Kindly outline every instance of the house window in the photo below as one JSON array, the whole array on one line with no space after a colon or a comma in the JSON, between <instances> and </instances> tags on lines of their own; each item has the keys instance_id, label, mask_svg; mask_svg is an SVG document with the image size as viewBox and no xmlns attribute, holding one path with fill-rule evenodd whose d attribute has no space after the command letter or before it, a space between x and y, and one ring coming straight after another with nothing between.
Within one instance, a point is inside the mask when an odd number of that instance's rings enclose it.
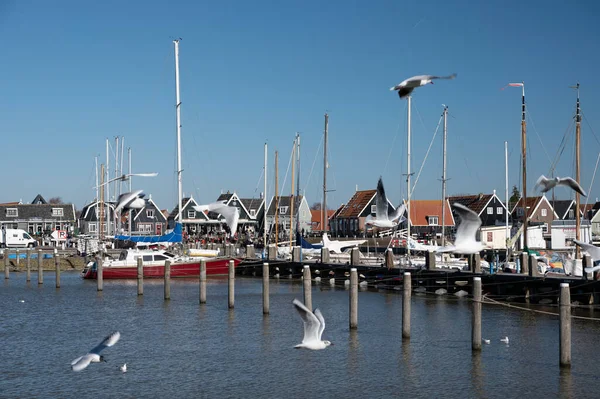
<instances>
[{"instance_id":1,"label":"house window","mask_svg":"<svg viewBox=\"0 0 600 399\"><path fill-rule=\"evenodd\" d=\"M255 217L256 215L256 210L254 209L250 209L250 217Z\"/></svg>"},{"instance_id":2,"label":"house window","mask_svg":"<svg viewBox=\"0 0 600 399\"><path fill-rule=\"evenodd\" d=\"M187 218L190 219L194 219L196 215L196 211L194 210L188 210L187 214Z\"/></svg>"},{"instance_id":3,"label":"house window","mask_svg":"<svg viewBox=\"0 0 600 399\"><path fill-rule=\"evenodd\" d=\"M6 211L6 216L9 217L18 217L18 209L16 208L7 208Z\"/></svg>"},{"instance_id":4,"label":"house window","mask_svg":"<svg viewBox=\"0 0 600 399\"><path fill-rule=\"evenodd\" d=\"M497 214L500 215L503 213L503 207L497 207Z\"/></svg>"},{"instance_id":5,"label":"house window","mask_svg":"<svg viewBox=\"0 0 600 399\"><path fill-rule=\"evenodd\" d=\"M489 215L493 215L493 207L487 207L487 214Z\"/></svg>"},{"instance_id":6,"label":"house window","mask_svg":"<svg viewBox=\"0 0 600 399\"><path fill-rule=\"evenodd\" d=\"M148 209L147 211L146 209L146 214L148 218L154 218L154 209Z\"/></svg>"},{"instance_id":7,"label":"house window","mask_svg":"<svg viewBox=\"0 0 600 399\"><path fill-rule=\"evenodd\" d=\"M372 204L371 207L371 212L372 214L376 214L376 204Z\"/></svg>"},{"instance_id":8,"label":"house window","mask_svg":"<svg viewBox=\"0 0 600 399\"><path fill-rule=\"evenodd\" d=\"M542 226L542 232L544 233L548 233L548 223L544 223Z\"/></svg>"},{"instance_id":9,"label":"house window","mask_svg":"<svg viewBox=\"0 0 600 399\"><path fill-rule=\"evenodd\" d=\"M55 216L60 217L64 216L63 209L61 208L52 208L52 216Z\"/></svg>"},{"instance_id":10,"label":"house window","mask_svg":"<svg viewBox=\"0 0 600 399\"><path fill-rule=\"evenodd\" d=\"M437 226L438 224L438 216L428 216L428 224L432 226Z\"/></svg>"},{"instance_id":11,"label":"house window","mask_svg":"<svg viewBox=\"0 0 600 399\"><path fill-rule=\"evenodd\" d=\"M279 213L282 214L286 214L288 209L288 206L281 206L279 209Z\"/></svg>"},{"instance_id":12,"label":"house window","mask_svg":"<svg viewBox=\"0 0 600 399\"><path fill-rule=\"evenodd\" d=\"M547 215L547 209L541 209L541 215L542 217L546 217Z\"/></svg>"},{"instance_id":13,"label":"house window","mask_svg":"<svg viewBox=\"0 0 600 399\"><path fill-rule=\"evenodd\" d=\"M89 232L92 233L96 233L97 231L97 224L93 223L92 223L88 225Z\"/></svg>"}]
</instances>

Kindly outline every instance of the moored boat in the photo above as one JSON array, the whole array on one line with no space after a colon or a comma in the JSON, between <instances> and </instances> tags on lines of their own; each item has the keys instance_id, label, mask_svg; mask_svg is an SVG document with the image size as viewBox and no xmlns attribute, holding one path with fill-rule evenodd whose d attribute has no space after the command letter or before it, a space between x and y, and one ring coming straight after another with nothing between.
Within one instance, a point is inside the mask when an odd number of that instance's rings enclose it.
<instances>
[{"instance_id":1,"label":"moored boat","mask_svg":"<svg viewBox=\"0 0 600 399\"><path fill-rule=\"evenodd\" d=\"M228 273L229 261L233 261L236 268L242 260L240 259L223 257L212 257L182 256L175 255L165 250L153 250L127 249L120 252L118 260L109 258L103 260L102 265L102 273L103 279L122 279L137 278L137 262L140 257L143 261L143 274L145 278L162 278L164 274L165 261L170 261L171 265L170 270L171 277L199 277L200 271L200 263L203 259L206 263L206 275L225 275ZM96 261L91 261L86 266L81 274L84 279L97 279L97 266Z\"/></svg>"}]
</instances>

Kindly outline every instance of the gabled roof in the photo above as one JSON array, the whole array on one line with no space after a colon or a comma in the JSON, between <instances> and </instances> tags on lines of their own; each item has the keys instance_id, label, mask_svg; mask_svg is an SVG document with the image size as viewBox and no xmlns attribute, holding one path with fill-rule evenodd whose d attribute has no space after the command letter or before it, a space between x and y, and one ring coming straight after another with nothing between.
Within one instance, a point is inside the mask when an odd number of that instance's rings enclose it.
<instances>
[{"instance_id":1,"label":"gabled roof","mask_svg":"<svg viewBox=\"0 0 600 399\"><path fill-rule=\"evenodd\" d=\"M484 194L483 193L476 195L469 195L451 196L447 197L450 204L459 203L467 207L472 210L479 215L480 215L487 206L494 196L494 194Z\"/></svg>"},{"instance_id":2,"label":"gabled roof","mask_svg":"<svg viewBox=\"0 0 600 399\"><path fill-rule=\"evenodd\" d=\"M19 204L15 205L0 205L0 219L5 221L10 220L25 220L35 218L42 220L52 220L75 221L76 219L75 212L73 204L43 204L39 205L29 204ZM17 217L7 217L7 209L15 209L16 207L18 215ZM53 216L53 209L62 209L62 215Z\"/></svg>"},{"instance_id":3,"label":"gabled roof","mask_svg":"<svg viewBox=\"0 0 600 399\"><path fill-rule=\"evenodd\" d=\"M547 199L545 195L541 196L535 197L527 197L526 205L528 210L527 217L530 218L536 213L539 206L542 202L546 202L553 211L556 218L559 218L556 212L553 208L551 203ZM517 202L511 212L513 214L517 208L522 207L523 199L522 196Z\"/></svg>"},{"instance_id":4,"label":"gabled roof","mask_svg":"<svg viewBox=\"0 0 600 399\"><path fill-rule=\"evenodd\" d=\"M438 225L441 225L442 221L442 200L410 200L410 221L412 226L429 226L427 216L438 216ZM445 213L446 215L445 226L454 226L455 223L448 200L444 201L446 209Z\"/></svg>"},{"instance_id":5,"label":"gabled roof","mask_svg":"<svg viewBox=\"0 0 600 399\"><path fill-rule=\"evenodd\" d=\"M40 195L42 194L37 194L37 195L31 203L32 204L47 204L47 201Z\"/></svg>"},{"instance_id":6,"label":"gabled roof","mask_svg":"<svg viewBox=\"0 0 600 399\"><path fill-rule=\"evenodd\" d=\"M575 205L575 201L573 200L553 200L555 201L550 201L550 202L553 207L555 212L558 216L559 219L564 219L568 217L568 211Z\"/></svg>"},{"instance_id":7,"label":"gabled roof","mask_svg":"<svg viewBox=\"0 0 600 399\"><path fill-rule=\"evenodd\" d=\"M341 204L334 212L330 218L336 218L343 209L344 209L345 205L346 204Z\"/></svg>"},{"instance_id":8,"label":"gabled roof","mask_svg":"<svg viewBox=\"0 0 600 399\"><path fill-rule=\"evenodd\" d=\"M271 201L270 205L268 209L267 216L274 216L276 207L279 206L280 210L278 212L278 216L289 216L291 211L291 196L280 196L278 197L273 197ZM297 214L298 209L302 203L305 198L301 195L297 196L294 196L294 204L298 207L294 209L294 214ZM286 213L281 214L281 207L286 207Z\"/></svg>"},{"instance_id":9,"label":"gabled roof","mask_svg":"<svg viewBox=\"0 0 600 399\"><path fill-rule=\"evenodd\" d=\"M191 205L198 205L196 201L191 197L187 197L182 199L182 205L184 206L180 207L185 210L187 208ZM174 208L169 215L168 219L170 219L177 220L180 212L179 211L179 206L174 207ZM197 212L197 214L201 214L204 218L208 219L208 218L204 212Z\"/></svg>"},{"instance_id":10,"label":"gabled roof","mask_svg":"<svg viewBox=\"0 0 600 399\"><path fill-rule=\"evenodd\" d=\"M151 198L147 200L146 199L146 204L142 209L136 210L133 220L137 220L141 214L142 215L147 209L153 209L156 211L155 214L154 219L155 217L155 222L165 222L168 220L167 219L163 213L153 200Z\"/></svg>"},{"instance_id":11,"label":"gabled roof","mask_svg":"<svg viewBox=\"0 0 600 399\"><path fill-rule=\"evenodd\" d=\"M321 226L322 210L317 210L311 209L311 223L313 227L313 229L320 230L323 228ZM336 211L337 210L333 210L329 209L331 210L327 210L327 219L330 220ZM327 229L328 227L328 223L326 223Z\"/></svg>"},{"instance_id":12,"label":"gabled roof","mask_svg":"<svg viewBox=\"0 0 600 399\"><path fill-rule=\"evenodd\" d=\"M248 216L252 218L256 218L258 215L264 204L264 202L262 198L241 198L239 199L241 204L247 211ZM250 212L251 208L255 210L255 215L254 217L250 216Z\"/></svg>"},{"instance_id":13,"label":"gabled roof","mask_svg":"<svg viewBox=\"0 0 600 399\"><path fill-rule=\"evenodd\" d=\"M336 216L336 218L349 218L358 217L363 211L368 204L372 201L376 194L376 190L362 190L360 191L356 191L352 197L339 213Z\"/></svg>"}]
</instances>

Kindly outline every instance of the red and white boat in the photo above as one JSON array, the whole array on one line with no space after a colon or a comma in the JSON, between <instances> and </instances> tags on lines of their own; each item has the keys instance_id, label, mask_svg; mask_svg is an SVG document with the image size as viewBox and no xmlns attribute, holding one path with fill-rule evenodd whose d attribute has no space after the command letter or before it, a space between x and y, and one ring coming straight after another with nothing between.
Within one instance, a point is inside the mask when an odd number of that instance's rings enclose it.
<instances>
[{"instance_id":1,"label":"red and white boat","mask_svg":"<svg viewBox=\"0 0 600 399\"><path fill-rule=\"evenodd\" d=\"M160 278L164 277L164 266L166 261L171 261L170 272L171 277L199 277L201 260L206 261L206 275L224 275L228 274L229 262L233 261L236 268L242 259L219 257L178 256L164 250L130 249L126 249L121 251L118 259L107 258L102 262L103 268L102 279L132 279L137 278L137 266L138 258L142 258L143 262L143 274L145 278ZM90 261L86 266L82 272L83 279L97 279L97 266L96 261Z\"/></svg>"}]
</instances>

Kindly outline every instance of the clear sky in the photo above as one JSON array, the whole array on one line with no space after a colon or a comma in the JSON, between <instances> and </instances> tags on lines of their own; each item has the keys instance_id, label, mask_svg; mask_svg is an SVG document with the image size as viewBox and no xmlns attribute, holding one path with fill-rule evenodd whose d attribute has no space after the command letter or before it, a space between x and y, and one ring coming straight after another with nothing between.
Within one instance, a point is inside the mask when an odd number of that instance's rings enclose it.
<instances>
[{"instance_id":1,"label":"clear sky","mask_svg":"<svg viewBox=\"0 0 600 399\"><path fill-rule=\"evenodd\" d=\"M565 133L570 133L556 169L558 176L574 175L574 129L572 125L576 95L569 87L580 81L582 106L582 185L588 191L600 148L600 84L597 78L600 3L592 1L381 1L377 2L335 1L278 2L274 1L105 1L101 2L0 0L0 39L2 55L2 93L0 100L3 175L0 202L20 200L30 202L39 192L47 199L58 196L80 208L95 197L95 156L105 163L107 137L114 151L114 136L125 136L125 147L131 147L133 172L159 172L158 178L134 178L133 189L143 189L162 208L172 209L176 202L174 38L182 37L180 48L184 193L206 203L215 200L221 191L235 191L242 197L258 197L263 189L262 175L264 143L269 142L268 190L272 196L274 185L274 152L279 150L279 185L285 195L290 192L291 169L286 175L295 133L301 133L301 185L310 204L321 201L323 116L326 111L330 114L328 188L328 203L333 209L349 199L356 188L372 190L381 174L389 197L395 203L406 197L406 102L388 89L408 77L420 74L459 75L454 81L440 81L414 91L412 169L418 172L442 112L442 103L449 105L447 194L491 192L496 189L504 199L504 140L509 146L509 185L520 185L520 88L499 89L508 83L525 81L528 110L528 183L530 196L538 175L548 174ZM442 137L440 128L412 197L419 199L441 198ZM590 192L590 202L600 196L598 180ZM555 192L562 199L572 194L562 187Z\"/></svg>"}]
</instances>

